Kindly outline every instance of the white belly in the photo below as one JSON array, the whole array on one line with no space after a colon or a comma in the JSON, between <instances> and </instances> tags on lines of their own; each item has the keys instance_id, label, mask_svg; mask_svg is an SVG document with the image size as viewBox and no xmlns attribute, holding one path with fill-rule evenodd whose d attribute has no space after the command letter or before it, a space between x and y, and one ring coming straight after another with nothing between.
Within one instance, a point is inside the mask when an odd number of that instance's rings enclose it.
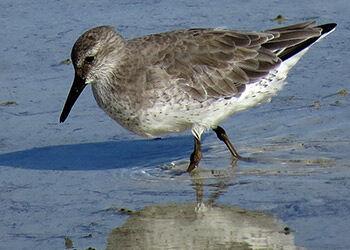
<instances>
[{"instance_id":1,"label":"white belly","mask_svg":"<svg viewBox=\"0 0 350 250\"><path fill-rule=\"evenodd\" d=\"M249 108L260 104L268 100L283 88L285 76L284 77L273 75L271 73L271 78L268 77L262 81L246 85L245 91L238 96L229 98L209 99L201 103L195 100L188 100L181 102L174 100L167 103L160 103L155 105L152 109L146 110L140 115L140 121L147 137L153 137L160 134L184 131L198 125L206 129L214 128L221 122L233 114L237 113Z\"/></svg>"}]
</instances>

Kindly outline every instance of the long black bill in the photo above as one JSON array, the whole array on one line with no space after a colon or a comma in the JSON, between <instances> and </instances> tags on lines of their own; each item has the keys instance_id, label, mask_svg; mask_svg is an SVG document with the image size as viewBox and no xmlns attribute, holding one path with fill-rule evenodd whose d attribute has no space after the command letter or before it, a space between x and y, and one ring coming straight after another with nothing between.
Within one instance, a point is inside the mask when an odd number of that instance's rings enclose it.
<instances>
[{"instance_id":1,"label":"long black bill","mask_svg":"<svg viewBox=\"0 0 350 250\"><path fill-rule=\"evenodd\" d=\"M85 87L86 86L85 82L86 81L76 74L71 88L66 101L62 112L60 117L60 121L61 123L64 122L67 117L68 117L69 113L77 99Z\"/></svg>"}]
</instances>

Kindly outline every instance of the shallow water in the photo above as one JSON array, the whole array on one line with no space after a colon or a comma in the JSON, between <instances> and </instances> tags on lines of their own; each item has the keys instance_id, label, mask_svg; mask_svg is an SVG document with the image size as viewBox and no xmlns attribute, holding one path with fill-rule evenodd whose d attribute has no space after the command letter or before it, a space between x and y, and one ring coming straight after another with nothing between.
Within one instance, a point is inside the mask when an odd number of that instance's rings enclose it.
<instances>
[{"instance_id":1,"label":"shallow water","mask_svg":"<svg viewBox=\"0 0 350 250\"><path fill-rule=\"evenodd\" d=\"M302 1L292 5L287 1L257 1L221 1L219 5L211 1L60 1L48 3L44 1L4 1L0 3L3 28L0 32L2 51L0 82L0 129L0 249L63 249L68 237L79 250L91 247L102 249L112 245L113 232L127 232L129 217L132 222L141 217L147 222L146 211L166 211L168 226L159 229L168 230L177 239L186 235L186 244L215 249L226 247L247 247L248 243L228 238L226 233L235 234L222 225L222 221L240 225L233 212L238 210L245 214L257 213L276 222L273 226L275 234L282 244L261 233L260 241L311 249L349 249L350 213L349 187L350 95L337 94L342 88L349 91L350 67L350 54L347 44L350 36L349 5L348 0L330 1ZM339 24L337 30L312 48L289 74L287 86L272 101L232 117L222 124L237 149L250 160L232 163L229 152L211 131L203 137L203 159L198 172L191 176L185 173L193 142L189 132L167 136L161 140L145 140L124 130L107 117L96 105L89 88L85 90L64 124L59 124L58 119L73 78L72 66L59 63L69 57L72 45L81 33L91 27L103 24L115 25L123 36L130 38L145 34L190 27L226 27L234 29L265 29L279 25L271 20L280 13L287 18L286 25L312 19L320 23L335 22ZM172 211L177 208L194 216L206 216L214 223L208 224L189 216L189 221ZM285 225L292 229L286 243L282 241ZM204 239L209 235L215 236L216 245L210 245ZM121 207L140 212L131 214L120 211ZM138 226L139 236L148 231ZM195 201L204 203L198 214L198 208ZM244 232L262 232L248 227ZM181 225L179 230L173 230L170 225ZM209 230L223 232L218 237ZM255 238L247 235L251 246ZM181 228L186 233L175 235ZM249 216L248 225L254 224Z\"/></svg>"}]
</instances>

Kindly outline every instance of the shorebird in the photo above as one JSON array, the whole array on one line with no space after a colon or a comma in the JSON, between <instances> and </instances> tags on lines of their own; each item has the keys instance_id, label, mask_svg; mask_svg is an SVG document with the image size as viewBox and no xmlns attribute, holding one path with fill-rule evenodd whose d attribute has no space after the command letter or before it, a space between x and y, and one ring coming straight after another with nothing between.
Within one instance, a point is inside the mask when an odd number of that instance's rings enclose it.
<instances>
[{"instance_id":1,"label":"shorebird","mask_svg":"<svg viewBox=\"0 0 350 250\"><path fill-rule=\"evenodd\" d=\"M76 100L87 85L91 84L93 94L99 106L113 119L126 129L144 137L154 138L161 134L177 132L191 129L194 139L194 148L187 171L190 172L198 166L202 156L200 140L202 133L210 129L214 130L218 138L224 142L234 158L241 158L228 138L224 129L218 125L231 115L267 101L282 88L288 72L297 62L310 46L335 29L336 24L332 23L316 26L314 20L293 25L261 31L239 31L224 29L203 28L185 29L150 35L126 40L112 26L101 26L90 29L78 38L73 47L71 57L75 72L74 80L60 117L60 122L64 122Z\"/></svg>"}]
</instances>

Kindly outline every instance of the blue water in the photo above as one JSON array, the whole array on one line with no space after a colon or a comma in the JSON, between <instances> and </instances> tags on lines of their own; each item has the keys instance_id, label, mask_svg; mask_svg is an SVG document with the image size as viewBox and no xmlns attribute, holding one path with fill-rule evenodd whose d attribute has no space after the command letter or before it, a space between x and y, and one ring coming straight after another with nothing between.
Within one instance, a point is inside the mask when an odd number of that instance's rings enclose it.
<instances>
[{"instance_id":1,"label":"blue water","mask_svg":"<svg viewBox=\"0 0 350 250\"><path fill-rule=\"evenodd\" d=\"M251 162L239 161L232 170L230 153L211 131L203 137L204 157L200 165L204 180L203 200L208 200L224 182L226 186L215 200L215 204L262 212L273 215L294 230L295 244L310 249L350 249L349 157L350 145L350 95L336 94L343 89L349 91L350 67L348 40L350 36L350 4L347 0L329 1L320 0L300 1L296 4L289 1L251 1L190 1L1 1L0 7L2 58L0 62L0 104L11 101L16 103L0 106L0 249L64 249L64 237L69 237L78 249L93 247L104 250L111 230L123 225L129 215L104 211L110 206L138 211L149 205L157 206L171 202L178 204L196 201L195 186L191 177L183 172L187 165L193 141L189 132L166 136L160 140L147 140L125 131L99 109L92 96L90 88L85 89L64 124L59 124L58 119L74 75L72 65L59 64L63 60L69 58L72 46L77 38L87 29L102 24L114 25L121 34L127 38L174 29L193 27L220 27L261 30L279 25L271 19L280 14L288 18L285 25L313 19L319 23L338 22L337 30L312 48L289 74L287 86L272 101L230 118L222 124L235 146L242 155L254 158Z\"/></svg>"}]
</instances>

